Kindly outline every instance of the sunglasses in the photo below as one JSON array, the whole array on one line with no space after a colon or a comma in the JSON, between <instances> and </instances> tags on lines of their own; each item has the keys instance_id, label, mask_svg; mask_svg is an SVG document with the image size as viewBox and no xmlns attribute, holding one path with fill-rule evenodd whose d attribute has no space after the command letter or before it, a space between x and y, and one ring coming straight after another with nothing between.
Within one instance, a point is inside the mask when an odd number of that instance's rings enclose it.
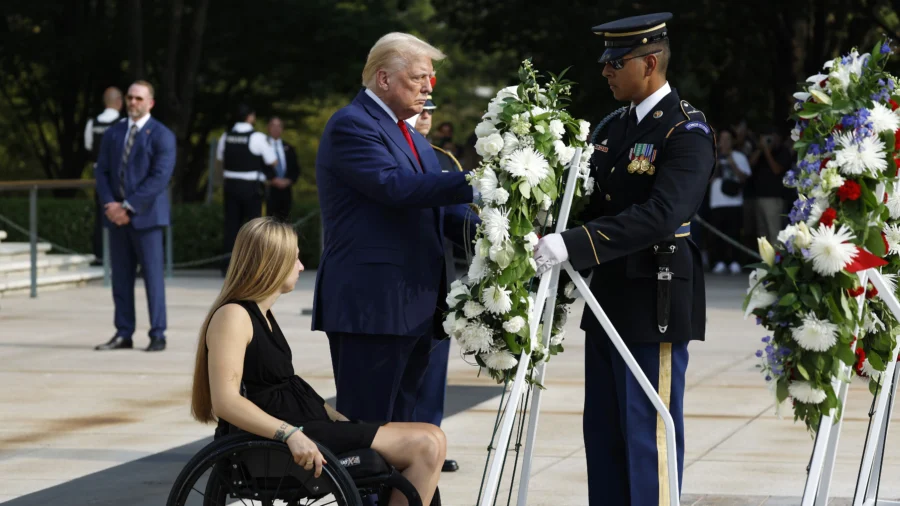
<instances>
[{"instance_id":1,"label":"sunglasses","mask_svg":"<svg viewBox=\"0 0 900 506\"><path fill-rule=\"evenodd\" d=\"M651 55L656 54L661 52L661 50L656 50L648 53L619 58L614 60L607 61L606 63L612 66L615 70L619 70L623 69L626 61Z\"/></svg>"}]
</instances>

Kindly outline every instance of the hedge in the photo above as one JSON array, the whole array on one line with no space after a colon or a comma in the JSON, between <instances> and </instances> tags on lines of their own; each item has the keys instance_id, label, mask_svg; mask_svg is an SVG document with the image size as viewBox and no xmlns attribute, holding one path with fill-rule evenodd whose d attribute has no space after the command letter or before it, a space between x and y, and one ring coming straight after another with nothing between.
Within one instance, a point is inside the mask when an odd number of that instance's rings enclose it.
<instances>
[{"instance_id":1,"label":"hedge","mask_svg":"<svg viewBox=\"0 0 900 506\"><path fill-rule=\"evenodd\" d=\"M185 203L172 205L173 260L176 264L209 258L222 254L223 212L221 204ZM44 239L80 253L92 253L92 238L94 218L93 200L81 199L55 199L48 197L38 199L38 235ZM302 262L307 269L315 269L318 265L321 253L320 238L320 220L317 214L301 223L297 229ZM29 202L27 198L2 196L0 200L0 215L28 230L29 224ZM317 201L295 201L289 218L292 223L319 210ZM29 241L27 233L22 233L0 221L0 230L5 230L8 235L6 241ZM218 264L206 264L191 268L218 268Z\"/></svg>"}]
</instances>

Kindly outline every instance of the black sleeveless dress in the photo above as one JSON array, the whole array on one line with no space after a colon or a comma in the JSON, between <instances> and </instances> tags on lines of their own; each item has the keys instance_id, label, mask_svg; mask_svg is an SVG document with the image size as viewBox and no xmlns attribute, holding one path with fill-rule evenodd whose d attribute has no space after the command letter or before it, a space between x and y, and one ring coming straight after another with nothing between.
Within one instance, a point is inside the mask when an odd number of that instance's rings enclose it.
<instances>
[{"instance_id":1,"label":"black sleeveless dress","mask_svg":"<svg viewBox=\"0 0 900 506\"><path fill-rule=\"evenodd\" d=\"M294 373L291 350L281 330L270 311L264 317L254 301L233 301L248 311L253 327L253 336L246 350L243 367L243 384L246 391L244 395L267 413L274 417L296 426L302 426L305 434L336 453L370 447L380 424L357 421L342 422L330 420L324 406L326 402L312 387ZM217 436L221 435L222 430L217 430Z\"/></svg>"}]
</instances>

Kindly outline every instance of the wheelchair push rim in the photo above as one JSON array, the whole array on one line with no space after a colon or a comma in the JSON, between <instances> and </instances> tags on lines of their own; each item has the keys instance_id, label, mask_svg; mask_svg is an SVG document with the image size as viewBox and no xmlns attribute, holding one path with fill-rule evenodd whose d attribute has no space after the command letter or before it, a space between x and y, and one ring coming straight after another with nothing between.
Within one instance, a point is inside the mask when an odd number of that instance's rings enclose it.
<instances>
[{"instance_id":1,"label":"wheelchair push rim","mask_svg":"<svg viewBox=\"0 0 900 506\"><path fill-rule=\"evenodd\" d=\"M323 506L327 505L350 506L363 506L354 482L333 453L319 445L319 449L328 463L323 468L320 478L314 478L314 471L307 471L295 463L286 444L245 434L241 434L214 441L201 450L184 468L173 486L167 506L224 506L228 505L297 506Z\"/></svg>"}]
</instances>

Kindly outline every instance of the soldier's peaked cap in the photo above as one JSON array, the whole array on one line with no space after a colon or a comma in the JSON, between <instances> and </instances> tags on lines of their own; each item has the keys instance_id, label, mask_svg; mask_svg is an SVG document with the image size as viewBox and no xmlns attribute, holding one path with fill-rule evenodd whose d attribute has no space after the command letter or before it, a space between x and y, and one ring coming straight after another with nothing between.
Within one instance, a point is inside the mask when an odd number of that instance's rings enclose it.
<instances>
[{"instance_id":1,"label":"soldier's peaked cap","mask_svg":"<svg viewBox=\"0 0 900 506\"><path fill-rule=\"evenodd\" d=\"M630 17L613 21L592 27L592 31L596 34L604 37L605 50L598 63L605 63L622 57L641 46L668 38L668 28L666 24L673 16L671 13L665 12Z\"/></svg>"}]
</instances>

